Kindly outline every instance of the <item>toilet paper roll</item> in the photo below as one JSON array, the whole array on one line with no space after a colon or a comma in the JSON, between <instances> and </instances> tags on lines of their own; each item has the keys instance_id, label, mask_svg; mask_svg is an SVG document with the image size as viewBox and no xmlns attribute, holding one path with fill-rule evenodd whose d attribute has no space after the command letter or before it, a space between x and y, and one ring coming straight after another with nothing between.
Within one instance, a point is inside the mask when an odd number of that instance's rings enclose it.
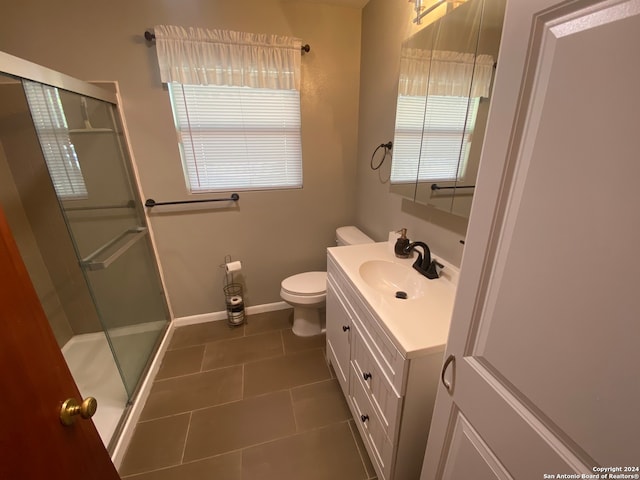
<instances>
[{"instance_id":1,"label":"toilet paper roll","mask_svg":"<svg viewBox=\"0 0 640 480\"><path fill-rule=\"evenodd\" d=\"M241 270L242 266L240 261L234 261L225 264L225 268L227 273L229 273L236 272Z\"/></svg>"},{"instance_id":2,"label":"toilet paper roll","mask_svg":"<svg viewBox=\"0 0 640 480\"><path fill-rule=\"evenodd\" d=\"M244 312L242 311L240 312L232 312L229 320L232 324L236 325L244 322Z\"/></svg>"},{"instance_id":3,"label":"toilet paper roll","mask_svg":"<svg viewBox=\"0 0 640 480\"><path fill-rule=\"evenodd\" d=\"M243 300L241 296L233 296L228 299L228 303L233 306L242 304Z\"/></svg>"}]
</instances>

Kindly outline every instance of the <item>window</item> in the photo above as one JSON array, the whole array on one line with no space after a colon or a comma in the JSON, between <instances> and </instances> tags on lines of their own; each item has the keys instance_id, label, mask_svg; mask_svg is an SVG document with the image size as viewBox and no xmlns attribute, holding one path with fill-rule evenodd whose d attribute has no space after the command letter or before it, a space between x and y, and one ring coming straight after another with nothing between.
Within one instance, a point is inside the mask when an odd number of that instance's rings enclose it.
<instances>
[{"instance_id":1,"label":"window","mask_svg":"<svg viewBox=\"0 0 640 480\"><path fill-rule=\"evenodd\" d=\"M75 148L69 137L69 130L57 88L24 80L23 85L33 120L46 163L58 197L65 199L87 199L88 195Z\"/></svg>"},{"instance_id":2,"label":"window","mask_svg":"<svg viewBox=\"0 0 640 480\"><path fill-rule=\"evenodd\" d=\"M396 128L391 176L391 183L413 183L417 181L435 182L440 181L460 181L464 179L471 141L480 98L429 95L428 97L398 95Z\"/></svg>"},{"instance_id":3,"label":"window","mask_svg":"<svg viewBox=\"0 0 640 480\"><path fill-rule=\"evenodd\" d=\"M298 188L302 186L302 175L300 129L300 98L298 90L283 90L211 85L184 85L177 83L168 83L180 150L186 179L191 192L227 190L283 188Z\"/></svg>"},{"instance_id":4,"label":"window","mask_svg":"<svg viewBox=\"0 0 640 480\"><path fill-rule=\"evenodd\" d=\"M300 69L301 41L295 38L273 35L160 25L154 27L161 80L168 86L185 177L189 190L194 193L216 191L286 188L302 188L302 170L300 108Z\"/></svg>"}]
</instances>

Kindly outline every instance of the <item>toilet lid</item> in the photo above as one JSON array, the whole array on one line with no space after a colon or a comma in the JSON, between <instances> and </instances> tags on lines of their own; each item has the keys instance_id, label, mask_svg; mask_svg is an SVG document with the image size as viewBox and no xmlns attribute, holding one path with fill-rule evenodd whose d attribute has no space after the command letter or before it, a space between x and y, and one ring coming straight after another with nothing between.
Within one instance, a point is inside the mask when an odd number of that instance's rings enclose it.
<instances>
[{"instance_id":1,"label":"toilet lid","mask_svg":"<svg viewBox=\"0 0 640 480\"><path fill-rule=\"evenodd\" d=\"M327 276L326 272L305 272L284 279L281 284L282 289L297 295L317 295L326 292L326 286Z\"/></svg>"}]
</instances>

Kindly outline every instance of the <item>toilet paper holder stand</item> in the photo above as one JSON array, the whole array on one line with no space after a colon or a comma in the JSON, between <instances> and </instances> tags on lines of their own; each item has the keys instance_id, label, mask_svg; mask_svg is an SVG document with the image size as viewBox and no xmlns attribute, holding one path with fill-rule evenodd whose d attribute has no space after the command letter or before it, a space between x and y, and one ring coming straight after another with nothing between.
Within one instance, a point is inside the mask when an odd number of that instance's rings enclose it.
<instances>
[{"instance_id":1,"label":"toilet paper holder stand","mask_svg":"<svg viewBox=\"0 0 640 480\"><path fill-rule=\"evenodd\" d=\"M243 291L242 284L234 281L234 271L239 271L241 267L240 262L232 262L231 255L226 255L224 263L219 267L224 268L225 272L223 290L225 298L225 302L228 324L234 326L242 325L245 320L245 315Z\"/></svg>"}]
</instances>

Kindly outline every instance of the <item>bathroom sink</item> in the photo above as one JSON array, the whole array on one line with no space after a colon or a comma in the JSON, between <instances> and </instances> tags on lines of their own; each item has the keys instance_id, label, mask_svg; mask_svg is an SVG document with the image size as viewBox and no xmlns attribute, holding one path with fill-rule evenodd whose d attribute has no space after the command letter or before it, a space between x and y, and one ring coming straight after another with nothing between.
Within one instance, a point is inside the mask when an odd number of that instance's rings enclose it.
<instances>
[{"instance_id":1,"label":"bathroom sink","mask_svg":"<svg viewBox=\"0 0 640 480\"><path fill-rule=\"evenodd\" d=\"M388 295L396 299L404 296L400 293L398 297L398 292L404 292L406 295L406 299L413 299L422 297L425 293L425 280L414 270L410 266L383 260L370 260L360 264L359 273L362 279L371 287L383 295Z\"/></svg>"}]
</instances>

